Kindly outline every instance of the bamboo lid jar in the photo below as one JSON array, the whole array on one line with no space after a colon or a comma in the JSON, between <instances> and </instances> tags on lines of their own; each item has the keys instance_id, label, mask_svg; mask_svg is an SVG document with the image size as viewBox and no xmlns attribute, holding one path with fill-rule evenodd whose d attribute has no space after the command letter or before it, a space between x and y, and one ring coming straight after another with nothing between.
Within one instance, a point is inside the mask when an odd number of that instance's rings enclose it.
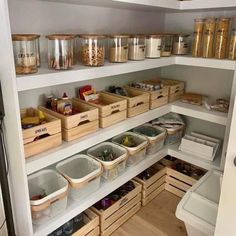
<instances>
[{"instance_id":1,"label":"bamboo lid jar","mask_svg":"<svg viewBox=\"0 0 236 236\"><path fill-rule=\"evenodd\" d=\"M161 54L161 35L155 34L151 34L146 36L146 57L149 58L160 58Z\"/></svg>"},{"instance_id":2,"label":"bamboo lid jar","mask_svg":"<svg viewBox=\"0 0 236 236\"><path fill-rule=\"evenodd\" d=\"M131 35L129 39L129 60L144 60L145 58L146 49L145 42L146 36L144 35Z\"/></svg>"}]
</instances>

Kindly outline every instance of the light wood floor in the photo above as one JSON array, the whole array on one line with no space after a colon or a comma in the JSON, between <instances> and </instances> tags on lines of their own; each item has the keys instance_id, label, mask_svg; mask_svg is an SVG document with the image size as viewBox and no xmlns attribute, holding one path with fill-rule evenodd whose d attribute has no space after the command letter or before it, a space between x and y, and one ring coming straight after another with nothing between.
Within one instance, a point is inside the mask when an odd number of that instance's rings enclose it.
<instances>
[{"instance_id":1,"label":"light wood floor","mask_svg":"<svg viewBox=\"0 0 236 236\"><path fill-rule=\"evenodd\" d=\"M112 236L187 236L186 230L183 222L179 220L175 217L175 211L179 201L180 201L180 198L166 191L164 191L159 195L147 205L144 207L131 218L124 224L113 233Z\"/></svg>"}]
</instances>

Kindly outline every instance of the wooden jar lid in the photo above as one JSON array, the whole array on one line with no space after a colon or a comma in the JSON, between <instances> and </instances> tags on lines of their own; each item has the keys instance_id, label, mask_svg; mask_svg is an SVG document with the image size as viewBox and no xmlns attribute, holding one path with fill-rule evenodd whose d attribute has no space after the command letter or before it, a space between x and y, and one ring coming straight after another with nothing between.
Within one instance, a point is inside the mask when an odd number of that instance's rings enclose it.
<instances>
[{"instance_id":1,"label":"wooden jar lid","mask_svg":"<svg viewBox=\"0 0 236 236\"><path fill-rule=\"evenodd\" d=\"M54 34L50 35L47 35L46 38L48 38L50 40L57 40L55 39L60 40L69 40L73 39L78 35L74 34Z\"/></svg>"},{"instance_id":2,"label":"wooden jar lid","mask_svg":"<svg viewBox=\"0 0 236 236\"><path fill-rule=\"evenodd\" d=\"M12 41L31 41L39 38L40 36L41 35L33 34L12 34Z\"/></svg>"},{"instance_id":3,"label":"wooden jar lid","mask_svg":"<svg viewBox=\"0 0 236 236\"><path fill-rule=\"evenodd\" d=\"M107 36L102 34L83 34L78 36L81 38L86 39L103 39L107 38Z\"/></svg>"},{"instance_id":4,"label":"wooden jar lid","mask_svg":"<svg viewBox=\"0 0 236 236\"><path fill-rule=\"evenodd\" d=\"M128 38L131 36L128 34L113 34L108 36L110 37L108 38Z\"/></svg>"}]
</instances>

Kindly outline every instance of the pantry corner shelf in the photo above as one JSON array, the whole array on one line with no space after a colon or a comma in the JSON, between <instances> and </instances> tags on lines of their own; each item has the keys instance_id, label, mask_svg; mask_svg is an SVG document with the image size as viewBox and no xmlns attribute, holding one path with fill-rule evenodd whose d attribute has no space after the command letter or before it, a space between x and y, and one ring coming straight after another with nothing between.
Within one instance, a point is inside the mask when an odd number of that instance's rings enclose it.
<instances>
[{"instance_id":1,"label":"pantry corner shelf","mask_svg":"<svg viewBox=\"0 0 236 236\"><path fill-rule=\"evenodd\" d=\"M66 222L85 210L94 204L100 199L101 199L134 177L166 156L167 150L164 148L157 153L153 155L148 156L142 161L135 166L126 168L123 174L114 180L110 182L102 182L101 187L95 192L89 196L83 199L79 202L74 201L70 199L68 201L67 209L57 216L49 220L45 223L41 225L34 225L34 236L44 236L50 233L62 225Z\"/></svg>"},{"instance_id":2,"label":"pantry corner shelf","mask_svg":"<svg viewBox=\"0 0 236 236\"><path fill-rule=\"evenodd\" d=\"M96 79L104 77L113 76L128 73L141 71L151 69L163 67L173 65L181 65L214 68L229 70L234 70L236 67L235 61L227 60L212 59L200 58L195 58L188 56L172 56L170 57L164 57L156 59L147 59L143 61L129 61L126 63L110 63L106 62L104 66L100 67L91 67L80 65L75 65L73 69L65 71L56 71L51 69L47 69L45 65L40 68L38 73L29 75L19 76L16 77L17 85L17 89L19 92L34 89L77 82Z\"/></svg>"}]
</instances>

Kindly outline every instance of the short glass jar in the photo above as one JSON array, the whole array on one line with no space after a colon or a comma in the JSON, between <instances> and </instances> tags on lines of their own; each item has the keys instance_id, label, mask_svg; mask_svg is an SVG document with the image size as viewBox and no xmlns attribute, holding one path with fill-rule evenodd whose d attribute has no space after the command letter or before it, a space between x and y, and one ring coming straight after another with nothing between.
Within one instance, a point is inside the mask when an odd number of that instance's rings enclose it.
<instances>
[{"instance_id":1,"label":"short glass jar","mask_svg":"<svg viewBox=\"0 0 236 236\"><path fill-rule=\"evenodd\" d=\"M102 66L104 65L105 53L105 42L106 36L104 35L99 35L91 34L89 35L81 35L79 36L81 40L81 46L80 50L82 63L87 66Z\"/></svg>"},{"instance_id":2,"label":"short glass jar","mask_svg":"<svg viewBox=\"0 0 236 236\"><path fill-rule=\"evenodd\" d=\"M49 35L45 37L48 38L48 67L53 69L60 70L64 70L71 69L73 65L73 56L74 58L73 51L74 41L75 35L67 34L52 34L54 35Z\"/></svg>"},{"instance_id":3,"label":"short glass jar","mask_svg":"<svg viewBox=\"0 0 236 236\"><path fill-rule=\"evenodd\" d=\"M131 35L129 39L129 57L128 55L129 60L144 60L145 58L145 51L146 53L145 46L145 35Z\"/></svg>"},{"instance_id":4,"label":"short glass jar","mask_svg":"<svg viewBox=\"0 0 236 236\"><path fill-rule=\"evenodd\" d=\"M38 40L40 36L35 34L13 34L12 37L13 44L14 58L15 64L16 74L27 74L36 73L38 70L39 55L39 51L37 51L37 49L36 44L37 44L36 40Z\"/></svg>"},{"instance_id":5,"label":"short glass jar","mask_svg":"<svg viewBox=\"0 0 236 236\"><path fill-rule=\"evenodd\" d=\"M171 56L172 51L173 39L173 34L164 33L166 34L161 34L161 57L167 57Z\"/></svg>"},{"instance_id":6,"label":"short glass jar","mask_svg":"<svg viewBox=\"0 0 236 236\"><path fill-rule=\"evenodd\" d=\"M121 62L127 62L128 60L128 43L129 35L111 35L109 38L109 61L112 62L120 63Z\"/></svg>"},{"instance_id":7,"label":"short glass jar","mask_svg":"<svg viewBox=\"0 0 236 236\"><path fill-rule=\"evenodd\" d=\"M202 55L202 43L203 33L204 19L195 19L194 22L194 30L193 34L192 51L192 56L195 57L201 57Z\"/></svg>"},{"instance_id":8,"label":"short glass jar","mask_svg":"<svg viewBox=\"0 0 236 236\"><path fill-rule=\"evenodd\" d=\"M189 35L183 34L175 34L174 36L173 43L173 47L172 51L174 55L184 55L188 54L189 50L189 45L188 41Z\"/></svg>"},{"instance_id":9,"label":"short glass jar","mask_svg":"<svg viewBox=\"0 0 236 236\"><path fill-rule=\"evenodd\" d=\"M147 35L146 38L146 58L160 58L161 54L161 36L159 35Z\"/></svg>"}]
</instances>

